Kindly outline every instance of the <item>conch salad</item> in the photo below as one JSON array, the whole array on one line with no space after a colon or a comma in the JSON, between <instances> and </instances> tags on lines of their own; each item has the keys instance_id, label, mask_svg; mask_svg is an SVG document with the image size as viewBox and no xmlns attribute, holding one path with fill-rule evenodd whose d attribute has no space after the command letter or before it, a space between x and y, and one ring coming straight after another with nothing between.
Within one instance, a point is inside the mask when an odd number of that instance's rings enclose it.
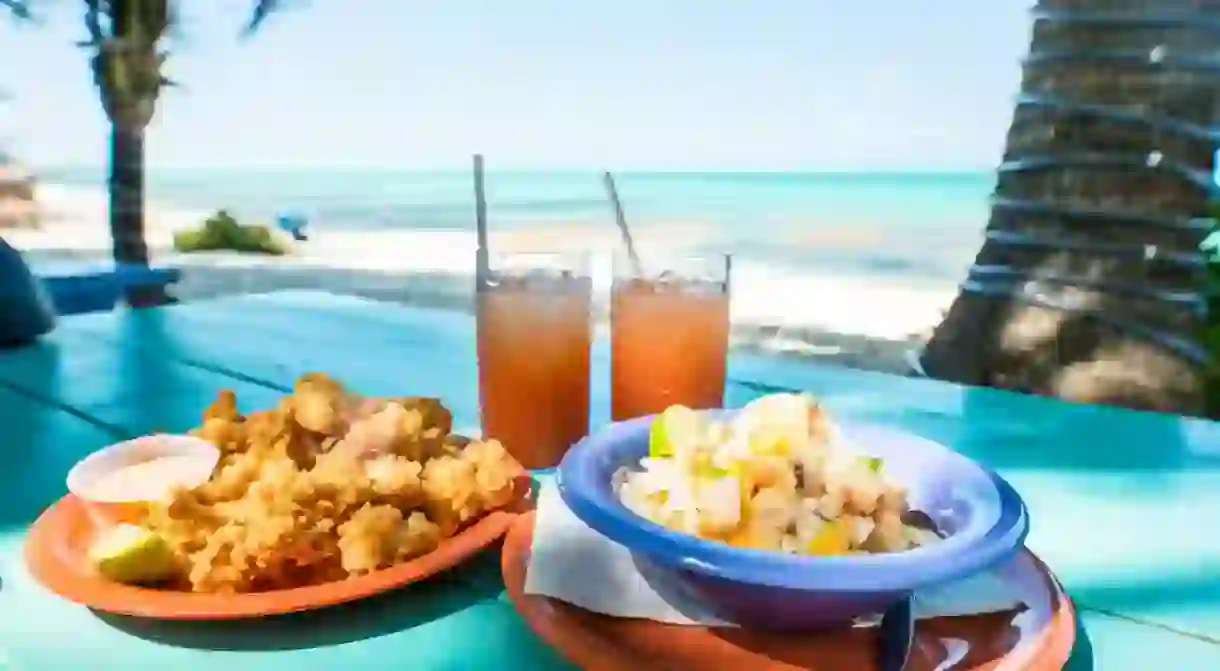
<instances>
[{"instance_id":1,"label":"conch salad","mask_svg":"<svg viewBox=\"0 0 1220 671\"><path fill-rule=\"evenodd\" d=\"M682 406L672 406L654 420L650 429L649 456L640 460L638 469L620 469L614 479L620 499L632 512L669 529L740 547L802 555L824 556L902 551L937 541L936 532L903 522L908 509L906 491L886 478L883 460L865 456L842 441L824 412L811 396L803 394L774 394L752 401L729 421L720 421Z\"/></svg>"}]
</instances>

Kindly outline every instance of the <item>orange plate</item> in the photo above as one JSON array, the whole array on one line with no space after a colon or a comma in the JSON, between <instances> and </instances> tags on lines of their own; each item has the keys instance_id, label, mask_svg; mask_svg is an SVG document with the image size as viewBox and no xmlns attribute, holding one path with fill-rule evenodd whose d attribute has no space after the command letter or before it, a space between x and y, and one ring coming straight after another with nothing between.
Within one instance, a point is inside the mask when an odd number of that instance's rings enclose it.
<instances>
[{"instance_id":1,"label":"orange plate","mask_svg":"<svg viewBox=\"0 0 1220 671\"><path fill-rule=\"evenodd\" d=\"M738 629L672 625L646 620L615 618L594 613L548 597L523 594L534 523L533 512L520 516L506 538L502 555L502 571L509 595L521 615L538 635L587 671L658 671L662 669L749 669L753 671L865 671L875 669L875 632L868 628L851 628L833 632L798 635L765 634ZM919 622L908 670L917 671L952 668L962 671L996 671L1002 667L1041 671L1061 671L1069 658L1075 639L1075 613L1070 600L1042 562L1028 552L1003 575L1024 587L1027 610L970 617L938 618Z\"/></svg>"},{"instance_id":2,"label":"orange plate","mask_svg":"<svg viewBox=\"0 0 1220 671\"><path fill-rule=\"evenodd\" d=\"M167 620L218 620L246 618L316 609L368 597L422 580L455 566L486 548L505 534L519 515L528 497L529 479L526 475L517 481L518 501L512 509L493 511L445 541L432 553L360 577L305 587L236 595L204 594L129 586L106 580L91 570L86 559L88 545L94 533L94 528L80 500L69 494L45 511L32 526L27 537L25 549L26 563L34 578L53 592L69 600L94 609L112 613Z\"/></svg>"}]
</instances>

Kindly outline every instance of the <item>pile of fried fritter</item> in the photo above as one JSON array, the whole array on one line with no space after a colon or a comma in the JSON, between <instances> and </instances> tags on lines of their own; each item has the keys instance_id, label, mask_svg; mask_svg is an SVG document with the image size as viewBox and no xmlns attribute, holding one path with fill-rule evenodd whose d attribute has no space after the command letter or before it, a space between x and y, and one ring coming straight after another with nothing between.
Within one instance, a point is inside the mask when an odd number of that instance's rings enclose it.
<instances>
[{"instance_id":1,"label":"pile of fried fritter","mask_svg":"<svg viewBox=\"0 0 1220 671\"><path fill-rule=\"evenodd\" d=\"M363 574L430 552L466 524L514 500L514 481L522 470L497 441L472 440L451 434L452 415L436 398L364 398L349 392L331 378L317 373L304 375L277 408L241 415L234 392L224 390L205 412L202 425L190 432L219 446L224 457L208 482L198 488L176 492L165 502L150 509L145 525L169 543L182 564L180 587L197 592L224 593L253 592L323 583Z\"/></svg>"}]
</instances>

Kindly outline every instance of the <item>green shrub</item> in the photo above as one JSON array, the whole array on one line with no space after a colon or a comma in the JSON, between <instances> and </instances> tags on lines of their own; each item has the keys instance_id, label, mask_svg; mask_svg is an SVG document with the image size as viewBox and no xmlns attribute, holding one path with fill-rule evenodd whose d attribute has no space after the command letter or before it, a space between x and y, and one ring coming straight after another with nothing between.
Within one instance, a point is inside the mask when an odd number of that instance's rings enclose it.
<instances>
[{"instance_id":1,"label":"green shrub","mask_svg":"<svg viewBox=\"0 0 1220 671\"><path fill-rule=\"evenodd\" d=\"M262 225L242 225L223 208L206 220L197 229L180 231L174 234L173 243L175 250L184 253L210 251L231 251L272 255L283 255L289 250L274 237L270 229Z\"/></svg>"}]
</instances>

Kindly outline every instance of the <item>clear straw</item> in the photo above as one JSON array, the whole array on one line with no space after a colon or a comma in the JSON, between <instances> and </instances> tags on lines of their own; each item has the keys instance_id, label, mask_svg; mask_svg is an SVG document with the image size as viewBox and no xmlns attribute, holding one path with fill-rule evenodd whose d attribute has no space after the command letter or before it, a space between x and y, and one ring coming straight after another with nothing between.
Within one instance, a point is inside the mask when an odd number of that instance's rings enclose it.
<instances>
[{"instance_id":1,"label":"clear straw","mask_svg":"<svg viewBox=\"0 0 1220 671\"><path fill-rule=\"evenodd\" d=\"M639 277L643 277L643 267L637 252L626 220L624 211L611 172L605 171L603 177L604 185L608 196L614 208L616 224L620 232L632 269Z\"/></svg>"},{"instance_id":2,"label":"clear straw","mask_svg":"<svg viewBox=\"0 0 1220 671\"><path fill-rule=\"evenodd\" d=\"M484 163L482 154L474 154L473 159L473 171L476 211L476 233L477 239L476 262L476 281L480 287L490 275L490 258L488 248L487 211L484 184Z\"/></svg>"}]
</instances>

